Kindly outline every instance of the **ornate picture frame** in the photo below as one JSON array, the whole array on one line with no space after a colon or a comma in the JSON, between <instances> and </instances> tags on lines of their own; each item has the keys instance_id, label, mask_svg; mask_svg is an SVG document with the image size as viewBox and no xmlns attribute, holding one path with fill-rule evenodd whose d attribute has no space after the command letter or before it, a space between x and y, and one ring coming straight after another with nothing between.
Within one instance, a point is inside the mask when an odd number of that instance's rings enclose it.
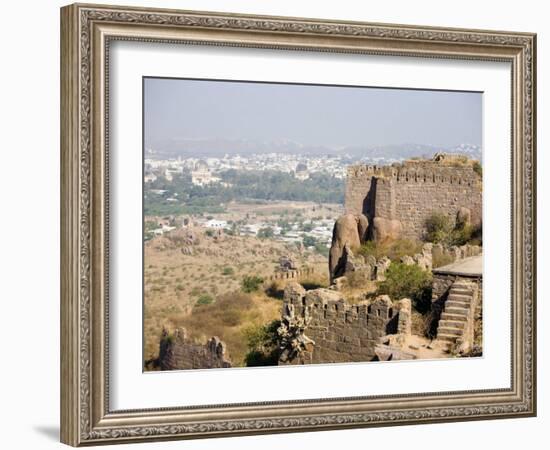
<instances>
[{"instance_id":1,"label":"ornate picture frame","mask_svg":"<svg viewBox=\"0 0 550 450\"><path fill-rule=\"evenodd\" d=\"M319 430L536 416L536 105L536 35L528 33L441 28L218 13L75 4L61 8L61 441L74 446L144 441ZM342 398L115 411L109 407L109 255L108 220L109 152L108 69L110 44L117 40L273 49L486 61L503 61L511 64L512 194L512 218L511 387L496 389Z\"/></svg>"}]
</instances>

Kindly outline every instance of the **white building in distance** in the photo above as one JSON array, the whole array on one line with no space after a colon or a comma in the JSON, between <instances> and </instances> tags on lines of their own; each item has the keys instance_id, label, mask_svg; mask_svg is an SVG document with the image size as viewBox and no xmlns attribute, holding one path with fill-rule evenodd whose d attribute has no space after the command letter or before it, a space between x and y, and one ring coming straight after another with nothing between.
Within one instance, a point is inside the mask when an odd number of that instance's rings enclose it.
<instances>
[{"instance_id":1,"label":"white building in distance","mask_svg":"<svg viewBox=\"0 0 550 450\"><path fill-rule=\"evenodd\" d=\"M207 228L216 229L223 229L227 227L227 222L222 220L218 220L212 219L213 220L208 220L205 224L206 229Z\"/></svg>"},{"instance_id":2,"label":"white building in distance","mask_svg":"<svg viewBox=\"0 0 550 450\"><path fill-rule=\"evenodd\" d=\"M213 174L208 165L204 161L199 161L196 165L194 170L191 172L192 182L195 185L202 186L217 182L219 182L221 179Z\"/></svg>"}]
</instances>

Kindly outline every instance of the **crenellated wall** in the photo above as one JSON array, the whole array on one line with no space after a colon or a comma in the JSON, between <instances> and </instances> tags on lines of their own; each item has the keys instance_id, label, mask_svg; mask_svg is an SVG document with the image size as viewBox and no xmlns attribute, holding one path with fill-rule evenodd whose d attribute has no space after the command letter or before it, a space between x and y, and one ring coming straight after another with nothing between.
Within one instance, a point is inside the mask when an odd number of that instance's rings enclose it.
<instances>
[{"instance_id":1,"label":"crenellated wall","mask_svg":"<svg viewBox=\"0 0 550 450\"><path fill-rule=\"evenodd\" d=\"M232 366L231 362L226 355L226 344L216 337L213 337L204 344L198 344L189 340L187 336L184 328L178 328L171 336L164 330L160 343L158 363L161 370L205 369L206 368L227 368Z\"/></svg>"},{"instance_id":2,"label":"crenellated wall","mask_svg":"<svg viewBox=\"0 0 550 450\"><path fill-rule=\"evenodd\" d=\"M266 281L289 280L298 280L310 276L314 274L314 268L308 267L304 267L304 268L292 270L274 272Z\"/></svg>"},{"instance_id":3,"label":"crenellated wall","mask_svg":"<svg viewBox=\"0 0 550 450\"><path fill-rule=\"evenodd\" d=\"M306 292L292 286L285 290L285 299L283 307L283 319L291 317L307 318L307 325L303 333L314 342L309 350L288 361L280 361L279 364L306 364L344 362L359 362L370 361L376 358L375 348L381 338L389 334L410 333L410 300L405 299L394 305L388 296L381 296L367 304L350 305L341 298L339 293L325 289L318 289ZM400 318L399 312L402 307L404 311Z\"/></svg>"},{"instance_id":4,"label":"crenellated wall","mask_svg":"<svg viewBox=\"0 0 550 450\"><path fill-rule=\"evenodd\" d=\"M345 204L346 213L366 215L371 224L374 217L401 221L404 238L422 238L426 219L435 211L447 214L454 220L458 211L463 206L471 211L471 224L480 225L482 218L482 179L473 169L471 164L455 165L429 160L411 161L399 165L385 166L349 166L347 174Z\"/></svg>"}]
</instances>

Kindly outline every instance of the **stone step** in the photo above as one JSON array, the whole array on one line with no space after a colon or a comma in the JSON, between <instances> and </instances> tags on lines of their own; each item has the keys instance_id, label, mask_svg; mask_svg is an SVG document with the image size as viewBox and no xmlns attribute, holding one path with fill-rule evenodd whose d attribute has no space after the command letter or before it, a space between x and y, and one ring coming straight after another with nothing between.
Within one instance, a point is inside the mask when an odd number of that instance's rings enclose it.
<instances>
[{"instance_id":1,"label":"stone step","mask_svg":"<svg viewBox=\"0 0 550 450\"><path fill-rule=\"evenodd\" d=\"M451 335L443 333L438 333L437 336L437 340L442 341L446 341L451 343L455 343L457 338L460 336L456 335Z\"/></svg>"},{"instance_id":2,"label":"stone step","mask_svg":"<svg viewBox=\"0 0 550 450\"><path fill-rule=\"evenodd\" d=\"M468 311L469 310L471 305L468 303L462 302L460 301L448 300L445 304L445 309L450 308L460 308L464 309Z\"/></svg>"},{"instance_id":3,"label":"stone step","mask_svg":"<svg viewBox=\"0 0 550 450\"><path fill-rule=\"evenodd\" d=\"M474 293L474 288L470 286L458 286L454 284L451 287L451 292L455 292L459 294L469 295Z\"/></svg>"},{"instance_id":4,"label":"stone step","mask_svg":"<svg viewBox=\"0 0 550 450\"><path fill-rule=\"evenodd\" d=\"M451 327L443 326L439 326L437 332L438 336L441 333L447 335L462 336L463 332L463 329Z\"/></svg>"},{"instance_id":5,"label":"stone step","mask_svg":"<svg viewBox=\"0 0 550 450\"><path fill-rule=\"evenodd\" d=\"M460 280L456 280L453 284L453 286L462 286L471 287L475 285L476 284L471 281L466 280L462 279L458 279Z\"/></svg>"},{"instance_id":6,"label":"stone step","mask_svg":"<svg viewBox=\"0 0 550 450\"><path fill-rule=\"evenodd\" d=\"M455 293L450 293L449 297L448 295L448 300L453 300L460 301L468 303L471 303L472 298L471 296L454 294Z\"/></svg>"},{"instance_id":7,"label":"stone step","mask_svg":"<svg viewBox=\"0 0 550 450\"><path fill-rule=\"evenodd\" d=\"M465 326L465 321L451 320L440 320L438 324L439 328L446 327L450 327L459 329L463 330Z\"/></svg>"},{"instance_id":8,"label":"stone step","mask_svg":"<svg viewBox=\"0 0 550 450\"><path fill-rule=\"evenodd\" d=\"M440 320L459 321L463 322L467 321L467 316L465 315L459 314L455 314L445 311L440 315Z\"/></svg>"},{"instance_id":9,"label":"stone step","mask_svg":"<svg viewBox=\"0 0 550 450\"><path fill-rule=\"evenodd\" d=\"M467 317L468 317L468 312L470 312L466 309L461 307L454 307L450 306L452 307L445 307L445 312L451 314L461 315Z\"/></svg>"}]
</instances>

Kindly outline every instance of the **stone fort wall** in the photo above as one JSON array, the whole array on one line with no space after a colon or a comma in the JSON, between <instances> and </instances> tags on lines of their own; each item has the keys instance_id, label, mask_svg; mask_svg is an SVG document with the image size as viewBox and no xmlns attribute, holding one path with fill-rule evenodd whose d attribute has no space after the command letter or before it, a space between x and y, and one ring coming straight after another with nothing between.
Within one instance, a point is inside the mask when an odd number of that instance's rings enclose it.
<instances>
[{"instance_id":1,"label":"stone fort wall","mask_svg":"<svg viewBox=\"0 0 550 450\"><path fill-rule=\"evenodd\" d=\"M410 300L405 299L394 305L387 296L382 296L369 303L353 305L349 304L339 297L339 293L325 289L319 289L306 292L299 289L287 289L285 293L285 298L283 308L283 318L291 316L309 317L308 323L304 333L308 338L314 341L311 350L303 352L297 357L289 361L279 361L279 364L304 364L371 361L377 357L375 349L381 338L389 334L410 333L410 317L405 306L400 319L400 311L404 305L409 305L410 311Z\"/></svg>"},{"instance_id":2,"label":"stone fort wall","mask_svg":"<svg viewBox=\"0 0 550 450\"><path fill-rule=\"evenodd\" d=\"M482 178L468 165L451 165L433 161L411 161L400 165L384 166L369 166L363 165L349 166L347 175L345 199L346 213L365 215L371 224L375 217L400 221L402 225L402 236L406 238L422 238L426 219L435 211L447 214L454 220L460 207L465 207L471 211L471 224L480 225L482 218Z\"/></svg>"},{"instance_id":3,"label":"stone fort wall","mask_svg":"<svg viewBox=\"0 0 550 450\"><path fill-rule=\"evenodd\" d=\"M173 335L169 335L167 331L164 331L160 344L158 363L161 370L174 370L195 369L218 368L227 368L232 366L230 361L226 354L226 345L216 337L213 337L204 344L198 344L191 341L188 337L184 328L178 328Z\"/></svg>"}]
</instances>

